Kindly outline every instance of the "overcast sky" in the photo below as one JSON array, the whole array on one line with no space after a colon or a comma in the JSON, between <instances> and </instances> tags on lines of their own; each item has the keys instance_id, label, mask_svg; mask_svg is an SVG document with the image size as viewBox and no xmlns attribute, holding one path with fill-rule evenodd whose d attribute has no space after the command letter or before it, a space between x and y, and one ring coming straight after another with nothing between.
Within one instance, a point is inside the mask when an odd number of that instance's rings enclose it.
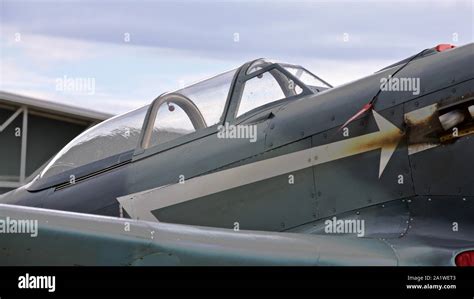
<instances>
[{"instance_id":1,"label":"overcast sky","mask_svg":"<svg viewBox=\"0 0 474 299\"><path fill-rule=\"evenodd\" d=\"M252 1L49 1L20 1L0 0L1 35L0 44L0 89L3 90L106 112L120 113L148 103L161 93L238 66L247 61L261 57L301 64L334 85L345 83L372 73L385 66L414 54L423 49L442 43L465 44L473 41L474 14L472 1ZM58 78L93 80L95 87L93 95L83 90L58 90Z\"/></svg>"}]
</instances>

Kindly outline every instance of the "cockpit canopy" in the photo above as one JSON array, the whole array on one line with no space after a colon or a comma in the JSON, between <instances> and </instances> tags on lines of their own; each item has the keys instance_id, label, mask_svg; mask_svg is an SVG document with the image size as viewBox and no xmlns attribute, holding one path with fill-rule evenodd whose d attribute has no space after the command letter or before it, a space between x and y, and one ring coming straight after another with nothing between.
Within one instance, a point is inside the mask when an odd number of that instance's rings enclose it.
<instances>
[{"instance_id":1,"label":"cockpit canopy","mask_svg":"<svg viewBox=\"0 0 474 299\"><path fill-rule=\"evenodd\" d=\"M242 119L281 101L295 99L308 94L315 94L333 87L301 66L274 62L264 59L259 59L242 66L175 91L163 94L156 99L151 104L109 119L87 130L75 138L56 155L41 173L40 177L45 179L67 173L71 170L128 152L141 151L161 145L168 144L202 130L216 129L217 125ZM117 162L122 158L118 157Z\"/></svg>"},{"instance_id":2,"label":"cockpit canopy","mask_svg":"<svg viewBox=\"0 0 474 299\"><path fill-rule=\"evenodd\" d=\"M267 59L258 59L251 63L246 72L248 76L264 67L274 64L277 64L281 66L308 87L313 90L314 94L332 87L331 85L302 67L301 66L283 63L277 63Z\"/></svg>"}]
</instances>

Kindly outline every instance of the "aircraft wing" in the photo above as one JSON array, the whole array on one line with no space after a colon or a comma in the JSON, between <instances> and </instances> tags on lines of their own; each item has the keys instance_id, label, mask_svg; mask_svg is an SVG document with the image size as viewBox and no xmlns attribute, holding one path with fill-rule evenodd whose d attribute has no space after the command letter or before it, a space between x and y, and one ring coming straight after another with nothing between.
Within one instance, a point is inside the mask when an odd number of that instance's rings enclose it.
<instances>
[{"instance_id":1,"label":"aircraft wing","mask_svg":"<svg viewBox=\"0 0 474 299\"><path fill-rule=\"evenodd\" d=\"M135 220L18 206L0 204L0 265L51 265L163 265L167 266L182 265L245 265L318 265L322 266L333 265L370 265L393 266L399 264L396 256L390 246L380 240L351 237L300 234L226 229ZM37 223L36 237L34 231L34 223ZM27 231L27 223L33 225Z\"/></svg>"}]
</instances>

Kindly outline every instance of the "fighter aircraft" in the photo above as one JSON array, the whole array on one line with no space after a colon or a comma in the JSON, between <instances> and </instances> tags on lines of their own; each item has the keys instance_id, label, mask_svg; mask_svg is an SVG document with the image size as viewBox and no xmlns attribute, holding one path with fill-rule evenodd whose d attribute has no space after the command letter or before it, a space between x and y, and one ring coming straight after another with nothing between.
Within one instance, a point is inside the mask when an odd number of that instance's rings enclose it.
<instances>
[{"instance_id":1,"label":"fighter aircraft","mask_svg":"<svg viewBox=\"0 0 474 299\"><path fill-rule=\"evenodd\" d=\"M33 238L1 233L0 265L234 265L474 265L474 158L474 43L459 47L443 44L418 53L362 79L335 88L302 66L259 59L195 84L158 96L151 104L105 121L79 135L57 154L32 182L0 197L0 223L5 227L21 219L39 220L39 234Z\"/></svg>"}]
</instances>

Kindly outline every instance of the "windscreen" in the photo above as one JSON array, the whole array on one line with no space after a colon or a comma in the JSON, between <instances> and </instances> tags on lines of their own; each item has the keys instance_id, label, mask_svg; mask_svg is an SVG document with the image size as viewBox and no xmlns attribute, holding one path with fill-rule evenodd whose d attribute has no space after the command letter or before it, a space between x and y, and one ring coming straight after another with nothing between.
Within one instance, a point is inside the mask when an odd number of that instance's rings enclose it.
<instances>
[{"instance_id":1,"label":"windscreen","mask_svg":"<svg viewBox=\"0 0 474 299\"><path fill-rule=\"evenodd\" d=\"M149 105L143 107L119 116L114 117L99 124L87 130L74 139L59 152L41 173L41 177L49 177L60 173L64 171L78 167L116 155L136 148L138 143L142 127Z\"/></svg>"},{"instance_id":2,"label":"windscreen","mask_svg":"<svg viewBox=\"0 0 474 299\"><path fill-rule=\"evenodd\" d=\"M298 66L284 66L285 69L314 91L320 91L332 87L327 84L319 79L315 76L303 68Z\"/></svg>"}]
</instances>

